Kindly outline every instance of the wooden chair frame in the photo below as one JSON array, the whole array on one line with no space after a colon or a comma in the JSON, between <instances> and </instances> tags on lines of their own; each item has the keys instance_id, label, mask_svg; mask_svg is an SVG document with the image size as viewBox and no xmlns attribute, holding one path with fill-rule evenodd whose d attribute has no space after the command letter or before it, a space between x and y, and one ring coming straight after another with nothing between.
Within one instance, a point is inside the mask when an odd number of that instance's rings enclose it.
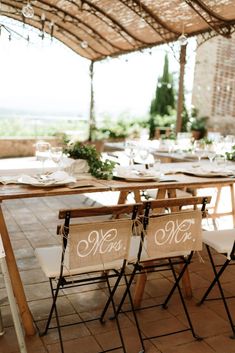
<instances>
[{"instance_id":1,"label":"wooden chair frame","mask_svg":"<svg viewBox=\"0 0 235 353\"><path fill-rule=\"evenodd\" d=\"M145 307L135 308L135 310L142 310L158 306L162 306L165 310L175 290L178 290L180 298L188 323L188 328L156 336L146 337L141 336L143 346L143 341L155 338L190 330L195 339L202 339L196 335L187 309L181 289L179 284L188 267L194 253L192 250L188 257L181 256L165 258L166 262L162 263L162 258L159 264L159 258L153 259L149 261L141 261L142 246L144 239L144 231L142 234L142 242L140 246L137 263L133 264L133 270L130 277L128 285L130 287L136 275L141 275L143 271L164 271L168 270L172 271L175 282L165 300L164 303ZM206 212L206 204L210 202L211 197L200 197L178 198L156 200L143 202L144 208L144 213L142 217L143 229L147 230L151 209L153 212L153 217L156 216L163 215L166 209L171 209L172 213L177 212L184 206L194 206L195 209L199 205L201 205L201 210L203 217ZM118 314L121 310L127 294L127 289L124 294L117 310ZM174 269L176 265L182 266L179 272Z\"/></svg>"},{"instance_id":2,"label":"wooden chair frame","mask_svg":"<svg viewBox=\"0 0 235 353\"><path fill-rule=\"evenodd\" d=\"M108 271L104 271L101 273L97 273L97 271L89 272L93 275L92 278L81 278L83 279L75 278L76 279L64 276L63 272L64 268L64 256L67 245L69 234L70 221L74 218L93 217L108 215L117 220L124 213L132 215L128 218L134 221L142 208L142 204L133 204L129 205L121 205L111 206L93 207L77 209L68 209L59 211L59 219L64 219L64 224L63 228L64 232L63 237L63 250L60 263L60 272L55 287L53 284L55 278L49 278L51 291L53 300L52 304L45 328L42 335L44 335L52 328L57 328L59 336L61 351L63 353L64 351L61 328L56 302L60 288L62 288L89 284L94 283L106 282L109 294L109 297L103 310L100 317L82 321L78 323L88 322L98 320L102 323L104 322L104 317L108 308L111 303L114 314L116 318L117 327L121 343L121 345L107 350L108 351L114 350L122 348L124 353L126 353L125 345L118 317L116 314L116 307L114 301L114 295L122 278L125 274L126 260L123 261L123 266L118 270L114 269L112 274ZM50 327L52 316L55 312L56 322L56 326ZM140 331L134 310L133 309L134 318L136 323L136 328L140 337ZM111 278L117 278L112 289L109 280ZM129 287L127 293L133 308L133 303L129 289ZM60 233L62 226L57 226L57 233ZM84 272L80 274L84 274Z\"/></svg>"},{"instance_id":3,"label":"wooden chair frame","mask_svg":"<svg viewBox=\"0 0 235 353\"><path fill-rule=\"evenodd\" d=\"M203 304L205 300L222 300L228 319L230 326L232 330L232 334L231 338L235 339L235 326L234 321L230 312L229 306L227 301L229 300L227 299L234 299L234 295L232 296L226 296L224 293L223 287L221 283L220 279L224 272L227 268L229 266L235 265L235 240L231 249L231 252L229 257L224 253L225 254L221 254L225 256L225 261L221 264L216 264L213 258L211 247L205 243L214 276L214 277L211 283L208 288L205 292L198 304L199 305ZM219 289L220 297L212 298L208 298L209 294L216 284L217 284ZM222 231L219 232L223 232L223 229ZM235 233L235 228L234 231Z\"/></svg>"}]
</instances>

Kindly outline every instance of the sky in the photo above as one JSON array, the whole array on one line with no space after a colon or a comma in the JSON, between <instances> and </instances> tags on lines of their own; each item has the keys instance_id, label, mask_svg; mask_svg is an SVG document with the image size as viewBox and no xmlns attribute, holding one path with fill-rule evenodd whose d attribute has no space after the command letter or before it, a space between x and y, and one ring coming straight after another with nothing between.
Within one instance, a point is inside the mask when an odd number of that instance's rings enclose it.
<instances>
[{"instance_id":1,"label":"sky","mask_svg":"<svg viewBox=\"0 0 235 353\"><path fill-rule=\"evenodd\" d=\"M14 110L19 114L30 115L49 115L74 116L86 119L89 113L90 89L89 67L90 61L81 57L70 49L55 39L51 42L50 38L42 40L36 31L32 32L26 27L25 32L30 34L30 43L22 39L20 40L13 37L11 41L8 40L8 34L3 31L0 40L0 75L1 79L0 92L0 112L4 110ZM169 69L177 76L179 69L179 64L175 57L179 55L177 43L173 51L169 46L165 45L141 52L125 55L118 58L105 60L94 64L94 76L95 112L96 116L106 115L117 117L124 113L139 117L144 116L148 113L150 104L155 92L158 77L162 74L165 53L169 53ZM190 105L190 93L192 89L195 54L195 41L189 41L187 52L188 61L186 66L185 85L187 92L187 104ZM22 24L17 24L17 30L22 30Z\"/></svg>"}]
</instances>

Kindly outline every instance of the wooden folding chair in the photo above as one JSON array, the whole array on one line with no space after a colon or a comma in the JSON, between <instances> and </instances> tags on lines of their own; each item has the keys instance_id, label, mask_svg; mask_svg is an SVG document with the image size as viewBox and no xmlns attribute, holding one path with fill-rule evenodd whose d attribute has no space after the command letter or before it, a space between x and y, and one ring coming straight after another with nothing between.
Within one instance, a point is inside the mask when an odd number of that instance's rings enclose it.
<instances>
[{"instance_id":1,"label":"wooden folding chair","mask_svg":"<svg viewBox=\"0 0 235 353\"><path fill-rule=\"evenodd\" d=\"M19 347L20 351L20 353L27 353L26 342L25 344L24 333L21 324L18 312L18 310L16 302L14 295L10 278L6 261L5 256L5 252L2 241L1 234L0 236L0 266L3 276L7 294L8 299L15 329ZM4 332L4 329L1 314L1 310L0 313L0 336L3 336Z\"/></svg>"},{"instance_id":2,"label":"wooden folding chair","mask_svg":"<svg viewBox=\"0 0 235 353\"><path fill-rule=\"evenodd\" d=\"M191 198L157 200L144 202L144 212L142 218L143 227L141 249L139 249L139 261L133 264L133 271L129 280L129 286L131 286L133 280L144 273L152 271L171 271L174 279L174 283L164 302L161 304L145 307L141 307L135 310L145 310L157 306L161 306L166 309L171 298L176 289L178 290L181 303L188 322L188 327L184 329L156 336L146 337L141 336L142 341L158 337L165 336L190 330L195 338L199 339L194 330L180 286L180 282L187 269L195 250L201 250L202 246L202 240L201 235L202 231L201 226L202 215L205 211L206 204L210 201L210 197L189 197ZM116 312L119 313L124 302L127 291L126 291ZM193 206L193 209L182 209L186 206ZM194 209L195 207L200 205L200 209ZM165 213L166 208L169 213ZM132 252L137 251L132 249Z\"/></svg>"},{"instance_id":3,"label":"wooden folding chair","mask_svg":"<svg viewBox=\"0 0 235 353\"><path fill-rule=\"evenodd\" d=\"M59 315L56 303L60 289L97 283L104 281L107 285L109 297L102 313L100 317L82 321L79 323L98 320L102 323L106 312L110 304L116 317L116 312L114 300L114 294L124 274L128 256L131 238L134 228L135 221L142 204L136 204L132 205L125 205L109 206L68 210L63 210L59 212L59 218L64 220L64 225L58 227L59 234L62 234L62 246L56 246L44 248L37 248L35 252L44 273L49 279L53 301L44 332L45 335L51 326L52 315L55 313L56 323L60 341L61 352L64 352L64 348ZM122 348L124 353L126 352L125 345L119 321L117 316L117 327L119 334L121 345L107 350L109 351ZM73 218L82 218L83 223L72 223ZM107 216L108 214L112 219L102 218L97 221L98 216ZM111 289L110 279L115 278L114 286ZM130 292L127 291L131 302L132 302ZM126 218L120 218L125 214ZM137 321L137 331L139 329ZM85 219L89 216L89 220Z\"/></svg>"},{"instance_id":4,"label":"wooden folding chair","mask_svg":"<svg viewBox=\"0 0 235 353\"><path fill-rule=\"evenodd\" d=\"M200 305L206 300L222 300L228 320L232 330L232 338L235 338L235 326L230 309L228 302L229 299L234 299L234 295L232 296L226 296L224 292L223 285L220 280L226 269L230 266L235 264L235 228L231 229L210 231L204 231L202 235L203 242L205 245L208 253L214 276L213 280L208 288L205 292L202 298L198 304ZM220 297L212 298L208 298L209 294L217 283L219 289ZM223 258L223 263L216 263L214 259L214 255L218 255L219 253Z\"/></svg>"}]
</instances>

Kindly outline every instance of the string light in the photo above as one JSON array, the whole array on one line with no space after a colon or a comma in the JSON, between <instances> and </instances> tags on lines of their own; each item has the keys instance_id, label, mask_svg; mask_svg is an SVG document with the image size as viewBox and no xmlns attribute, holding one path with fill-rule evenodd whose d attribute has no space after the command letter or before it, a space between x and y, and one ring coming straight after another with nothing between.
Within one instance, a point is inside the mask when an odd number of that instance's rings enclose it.
<instances>
[{"instance_id":1,"label":"string light","mask_svg":"<svg viewBox=\"0 0 235 353\"><path fill-rule=\"evenodd\" d=\"M8 35L8 39L10 42L13 38L13 35L15 35L23 39L28 41L28 38L25 37L21 34L17 32L11 28L6 25L2 23L0 25L0 37L3 33L3 29L7 34Z\"/></svg>"},{"instance_id":2,"label":"string light","mask_svg":"<svg viewBox=\"0 0 235 353\"><path fill-rule=\"evenodd\" d=\"M229 85L223 86L223 87L218 85L218 87L217 85L214 89L218 92L220 92L222 90L229 92L231 91L232 87ZM207 87L206 85L206 90L209 91L213 90L212 89L212 87L208 85ZM199 85L195 87L197 88L196 89L199 91L201 91L202 87Z\"/></svg>"},{"instance_id":3,"label":"string light","mask_svg":"<svg viewBox=\"0 0 235 353\"><path fill-rule=\"evenodd\" d=\"M180 45L180 46L184 46L187 45L188 41L187 35L185 35L184 30L184 23L182 27L182 34L179 36L178 41Z\"/></svg>"},{"instance_id":4,"label":"string light","mask_svg":"<svg viewBox=\"0 0 235 353\"><path fill-rule=\"evenodd\" d=\"M53 33L55 25L54 21L49 22L48 20L48 26L50 30L50 32L48 35L45 31L46 17L44 13L42 13L40 17L41 27L41 33L38 32L38 30L34 30L33 27L29 26L23 22L19 27L19 21L11 19L8 18L4 16L0 16L0 36L4 36L6 33L6 38L10 41L14 39L21 39L25 40L28 44L32 42L30 37L29 32L35 33L35 37L37 35L43 39L47 38L51 40L52 42L53 37ZM34 34L33 37L34 39Z\"/></svg>"},{"instance_id":5,"label":"string light","mask_svg":"<svg viewBox=\"0 0 235 353\"><path fill-rule=\"evenodd\" d=\"M184 46L188 43L188 39L186 35L182 33L179 37L178 39L178 43L179 41L180 46Z\"/></svg>"},{"instance_id":6,"label":"string light","mask_svg":"<svg viewBox=\"0 0 235 353\"><path fill-rule=\"evenodd\" d=\"M83 40L80 44L81 48L86 49L88 48L88 42L84 40L84 42Z\"/></svg>"},{"instance_id":7,"label":"string light","mask_svg":"<svg viewBox=\"0 0 235 353\"><path fill-rule=\"evenodd\" d=\"M160 88L164 86L165 86L169 89L173 88L172 87L172 84L168 82L159 82L157 85L158 88Z\"/></svg>"},{"instance_id":8,"label":"string light","mask_svg":"<svg viewBox=\"0 0 235 353\"><path fill-rule=\"evenodd\" d=\"M24 17L27 18L33 18L34 16L34 10L31 4L30 3L29 1L27 4L23 6L21 11Z\"/></svg>"}]
</instances>

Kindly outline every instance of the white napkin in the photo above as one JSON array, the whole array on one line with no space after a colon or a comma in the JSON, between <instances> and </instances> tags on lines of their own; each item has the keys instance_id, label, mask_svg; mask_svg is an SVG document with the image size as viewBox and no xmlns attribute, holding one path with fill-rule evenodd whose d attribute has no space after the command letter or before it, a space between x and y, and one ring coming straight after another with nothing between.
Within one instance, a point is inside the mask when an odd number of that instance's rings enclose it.
<instances>
[{"instance_id":1,"label":"white napkin","mask_svg":"<svg viewBox=\"0 0 235 353\"><path fill-rule=\"evenodd\" d=\"M22 175L18 180L19 183L34 185L40 185L45 186L52 185L56 185L69 183L76 182L76 178L70 176L67 172L63 171L57 171L47 175L41 176L37 178L38 177L33 177L26 175Z\"/></svg>"},{"instance_id":2,"label":"white napkin","mask_svg":"<svg viewBox=\"0 0 235 353\"><path fill-rule=\"evenodd\" d=\"M132 167L124 167L116 166L114 173L117 177L128 178L150 178L159 179L163 174L162 172L152 169L145 169L141 168L141 169L134 166Z\"/></svg>"},{"instance_id":3,"label":"white napkin","mask_svg":"<svg viewBox=\"0 0 235 353\"><path fill-rule=\"evenodd\" d=\"M16 176L6 176L0 177L0 182L3 184L16 183L32 185L39 186L57 185L64 184L72 183L76 182L76 178L69 175L67 172L63 171L57 171L47 175L37 176L32 176L24 174Z\"/></svg>"},{"instance_id":4,"label":"white napkin","mask_svg":"<svg viewBox=\"0 0 235 353\"><path fill-rule=\"evenodd\" d=\"M87 173L89 170L89 166L86 160L82 159L76 159L76 160L69 158L67 158L63 168L64 170L69 172L71 175L75 175L76 176L79 174Z\"/></svg>"},{"instance_id":5,"label":"white napkin","mask_svg":"<svg viewBox=\"0 0 235 353\"><path fill-rule=\"evenodd\" d=\"M17 181L19 177L20 176L4 176L0 177L0 183L4 184L4 185L12 183L17 183Z\"/></svg>"}]
</instances>

